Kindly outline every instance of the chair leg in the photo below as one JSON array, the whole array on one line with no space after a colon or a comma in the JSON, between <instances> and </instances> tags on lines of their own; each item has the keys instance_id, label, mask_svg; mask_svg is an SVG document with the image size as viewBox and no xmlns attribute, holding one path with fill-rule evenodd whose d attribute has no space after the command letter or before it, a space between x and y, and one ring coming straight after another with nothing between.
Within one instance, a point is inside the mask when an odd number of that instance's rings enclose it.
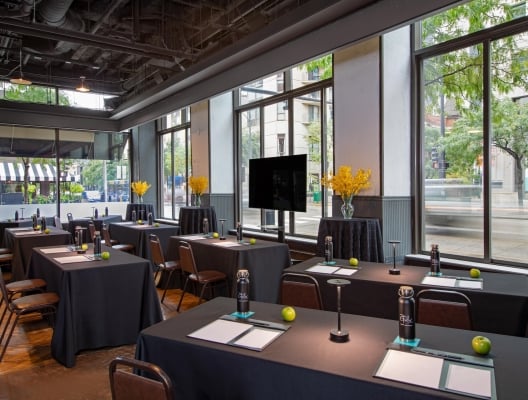
<instances>
[{"instance_id":1,"label":"chair leg","mask_svg":"<svg viewBox=\"0 0 528 400\"><path fill-rule=\"evenodd\" d=\"M177 312L179 312L183 298L186 292L187 285L189 280L189 278L187 277L185 282L181 296L177 307Z\"/></svg>"},{"instance_id":2,"label":"chair leg","mask_svg":"<svg viewBox=\"0 0 528 400\"><path fill-rule=\"evenodd\" d=\"M0 355L0 361L2 360L4 355L6 351L11 338L15 327L18 321L19 315L17 314L9 332L4 345L2 351ZM1 337L0 338L0 345L1 345L4 339L5 334L8 329L10 321L13 314L11 314L8 319L5 326Z\"/></svg>"},{"instance_id":3,"label":"chair leg","mask_svg":"<svg viewBox=\"0 0 528 400\"><path fill-rule=\"evenodd\" d=\"M164 291L161 299L161 303L163 303L168 287L170 280L174 271L175 270L171 270L166 280L164 287Z\"/></svg>"},{"instance_id":4,"label":"chair leg","mask_svg":"<svg viewBox=\"0 0 528 400\"><path fill-rule=\"evenodd\" d=\"M199 306L202 302L203 297L205 290L208 286L207 282L206 284L203 284L201 289L199 298L198 303ZM210 287L212 287L211 285Z\"/></svg>"}]
</instances>

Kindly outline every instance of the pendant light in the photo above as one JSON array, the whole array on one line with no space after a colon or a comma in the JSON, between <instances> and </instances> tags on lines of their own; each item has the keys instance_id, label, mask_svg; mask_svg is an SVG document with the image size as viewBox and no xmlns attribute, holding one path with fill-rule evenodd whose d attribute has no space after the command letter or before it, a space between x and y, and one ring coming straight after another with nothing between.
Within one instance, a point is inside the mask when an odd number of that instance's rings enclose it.
<instances>
[{"instance_id":1,"label":"pendant light","mask_svg":"<svg viewBox=\"0 0 528 400\"><path fill-rule=\"evenodd\" d=\"M22 68L22 49L20 46L19 55L19 71L19 75L10 79L10 83L14 84L23 85L30 85L33 83L29 80L24 78Z\"/></svg>"},{"instance_id":2,"label":"pendant light","mask_svg":"<svg viewBox=\"0 0 528 400\"><path fill-rule=\"evenodd\" d=\"M79 85L76 89L77 91L85 93L90 92L90 88L85 85L85 81L86 77L84 76L80 76L81 82L80 87Z\"/></svg>"}]
</instances>

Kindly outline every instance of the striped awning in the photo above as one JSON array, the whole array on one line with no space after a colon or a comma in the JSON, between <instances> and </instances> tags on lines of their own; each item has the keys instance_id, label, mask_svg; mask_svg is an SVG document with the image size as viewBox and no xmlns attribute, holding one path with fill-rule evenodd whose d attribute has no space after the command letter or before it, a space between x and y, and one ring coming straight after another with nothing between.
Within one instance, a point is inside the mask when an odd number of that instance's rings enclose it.
<instances>
[{"instance_id":1,"label":"striped awning","mask_svg":"<svg viewBox=\"0 0 528 400\"><path fill-rule=\"evenodd\" d=\"M56 167L48 164L30 164L28 172L28 182L51 182L55 181L56 171ZM23 163L18 163L0 162L0 181L9 182L24 182L24 167ZM68 174L62 174L60 181L74 182L77 180L76 176Z\"/></svg>"}]
</instances>

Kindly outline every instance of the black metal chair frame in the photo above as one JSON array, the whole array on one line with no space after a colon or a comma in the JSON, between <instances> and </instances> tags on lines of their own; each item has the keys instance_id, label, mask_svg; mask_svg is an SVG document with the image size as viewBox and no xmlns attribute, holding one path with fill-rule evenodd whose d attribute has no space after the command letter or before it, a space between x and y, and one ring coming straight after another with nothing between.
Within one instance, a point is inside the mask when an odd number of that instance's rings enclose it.
<instances>
[{"instance_id":1,"label":"black metal chair frame","mask_svg":"<svg viewBox=\"0 0 528 400\"><path fill-rule=\"evenodd\" d=\"M149 234L149 240L151 255L152 262L156 268L154 278L156 285L158 284L161 277L161 271L168 271L169 273L164 286L163 290L163 294L161 300L162 304L167 293L169 283L174 271L178 270L182 271L180 265L178 261L167 261L164 259L163 250L158 236L154 234Z\"/></svg>"}]
</instances>

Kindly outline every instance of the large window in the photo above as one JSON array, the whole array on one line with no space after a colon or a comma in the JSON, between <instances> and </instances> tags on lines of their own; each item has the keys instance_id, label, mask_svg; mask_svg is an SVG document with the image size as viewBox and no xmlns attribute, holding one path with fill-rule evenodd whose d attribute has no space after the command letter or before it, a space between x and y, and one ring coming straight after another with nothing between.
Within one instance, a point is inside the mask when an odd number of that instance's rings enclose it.
<instances>
[{"instance_id":1,"label":"large window","mask_svg":"<svg viewBox=\"0 0 528 400\"><path fill-rule=\"evenodd\" d=\"M528 129L528 71L526 64L528 53L528 37L524 3L509 1L482 1L478 0L447 11L421 23L421 48L416 51L420 92L420 140L419 154L422 166L420 178L422 198L420 250L428 251L433 243L439 244L442 254L491 262L526 264L525 244L528 239L527 185Z\"/></svg>"},{"instance_id":2,"label":"large window","mask_svg":"<svg viewBox=\"0 0 528 400\"><path fill-rule=\"evenodd\" d=\"M129 133L56 130L10 126L0 126L0 203L0 218L5 219L13 218L16 210L20 216L28 217L35 213L38 207L42 215L49 217L59 214L65 219L67 212L77 217L88 217L93 215L96 207L101 214L107 206L111 213L124 215L129 196Z\"/></svg>"},{"instance_id":3,"label":"large window","mask_svg":"<svg viewBox=\"0 0 528 400\"><path fill-rule=\"evenodd\" d=\"M190 188L187 186L188 178L191 174L190 118L189 108L184 108L170 114L159 120L161 130L159 136L160 140L161 166L160 195L162 200L161 217L169 219L177 219L179 215L179 208L190 204L191 196Z\"/></svg>"},{"instance_id":4,"label":"large window","mask_svg":"<svg viewBox=\"0 0 528 400\"><path fill-rule=\"evenodd\" d=\"M237 112L239 151L239 165L242 223L246 229L270 230L277 228L278 214L273 210L261 210L248 207L249 187L249 160L253 158L272 157L300 154L308 154L307 199L307 209L305 213L293 212L285 216L285 233L307 236L316 236L320 218L328 212L324 211L331 202L331 198L321 199L320 178L333 163L333 117L331 77L332 69L331 56L326 56L318 60L298 66L284 72L244 86L239 91L240 104Z\"/></svg>"}]
</instances>

